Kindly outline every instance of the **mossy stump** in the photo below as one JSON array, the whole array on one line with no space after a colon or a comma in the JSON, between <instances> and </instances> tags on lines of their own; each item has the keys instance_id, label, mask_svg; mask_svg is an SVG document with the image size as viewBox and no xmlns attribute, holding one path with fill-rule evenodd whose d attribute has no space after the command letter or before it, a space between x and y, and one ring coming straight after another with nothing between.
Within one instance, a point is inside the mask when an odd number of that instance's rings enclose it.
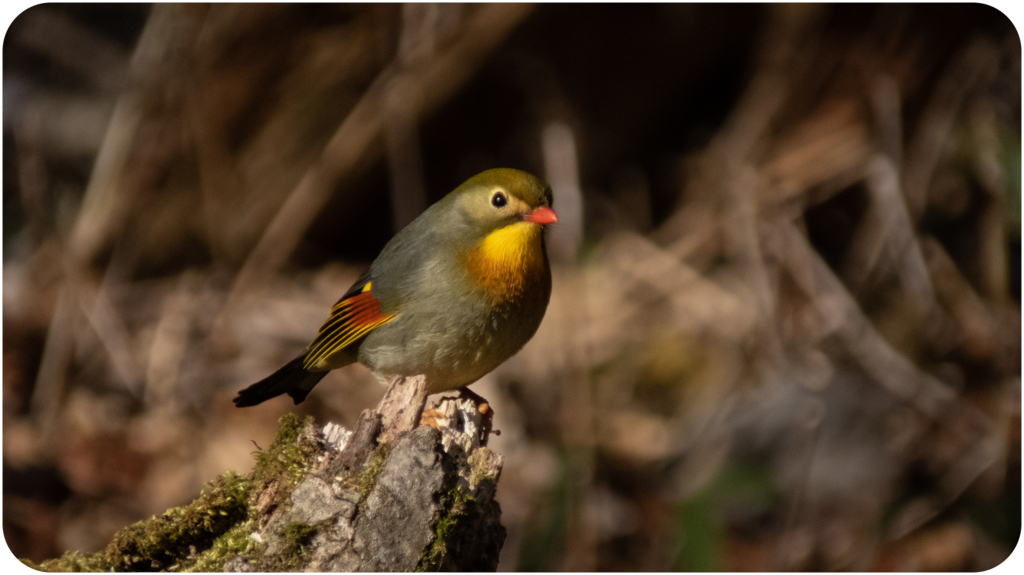
<instances>
[{"instance_id":1,"label":"mossy stump","mask_svg":"<svg viewBox=\"0 0 1024 575\"><path fill-rule=\"evenodd\" d=\"M303 421L292 415L283 416L273 445L257 454L257 463L250 475L242 476L229 472L209 483L194 502L121 529L104 551L93 553L72 552L30 567L47 571L435 571L440 570L495 571L506 530L500 525L500 509L494 498L503 458L479 443L479 437L458 439L463 430L447 420L401 432L391 442L379 443L381 415L367 410L354 433L342 432L331 423L321 432L309 417Z\"/></svg>"}]
</instances>

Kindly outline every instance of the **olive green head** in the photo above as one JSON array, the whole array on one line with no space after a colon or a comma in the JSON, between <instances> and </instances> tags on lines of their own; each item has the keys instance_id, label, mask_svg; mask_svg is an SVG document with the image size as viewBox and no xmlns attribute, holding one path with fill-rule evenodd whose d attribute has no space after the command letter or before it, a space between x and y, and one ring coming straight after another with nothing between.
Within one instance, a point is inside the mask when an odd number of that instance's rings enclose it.
<instances>
[{"instance_id":1,"label":"olive green head","mask_svg":"<svg viewBox=\"0 0 1024 575\"><path fill-rule=\"evenodd\" d=\"M485 171L469 179L444 198L458 207L462 217L460 222L475 238L482 238L494 231L519 222L532 222L543 226L557 221L557 217L551 207L553 199L550 186L529 173L509 168L498 168Z\"/></svg>"}]
</instances>

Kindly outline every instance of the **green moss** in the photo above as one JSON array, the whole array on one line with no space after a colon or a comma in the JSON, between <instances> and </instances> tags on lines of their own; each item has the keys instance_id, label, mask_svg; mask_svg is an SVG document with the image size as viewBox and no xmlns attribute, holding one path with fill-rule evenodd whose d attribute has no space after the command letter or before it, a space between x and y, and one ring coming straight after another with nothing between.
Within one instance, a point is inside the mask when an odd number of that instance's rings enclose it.
<instances>
[{"instance_id":1,"label":"green moss","mask_svg":"<svg viewBox=\"0 0 1024 575\"><path fill-rule=\"evenodd\" d=\"M461 517L466 514L468 508L473 500L473 496L457 486L447 492L442 510L434 529L434 538L424 551L415 569L418 572L435 571L439 569L442 560L447 552L448 544L447 540L452 530L456 525Z\"/></svg>"},{"instance_id":2,"label":"green moss","mask_svg":"<svg viewBox=\"0 0 1024 575\"><path fill-rule=\"evenodd\" d=\"M473 472L472 480L475 489L479 495L480 490L488 489L496 492L497 478L493 475L483 471Z\"/></svg>"},{"instance_id":3,"label":"green moss","mask_svg":"<svg viewBox=\"0 0 1024 575\"><path fill-rule=\"evenodd\" d=\"M301 419L289 413L280 419L277 435L269 448L258 453L255 467L249 475L241 476L229 471L208 484L197 499L185 506L171 509L162 514L126 527L116 533L111 543L102 551L95 553L69 552L59 558L45 561L39 565L25 563L36 569L47 571L145 571L160 570L183 571L219 571L232 556L241 555L256 558L262 553L262 546L248 536L256 529L249 518L249 508L266 489L273 494L271 505L287 502L293 487L301 481L317 448L316 442L303 433L312 423L312 418Z\"/></svg>"},{"instance_id":4,"label":"green moss","mask_svg":"<svg viewBox=\"0 0 1024 575\"><path fill-rule=\"evenodd\" d=\"M313 417L301 419L290 413L279 418L278 430L274 440L268 450L261 450L256 457L256 464L250 476L254 493L260 493L272 483L284 476L290 478L292 488L301 481L305 474L310 458L317 449L317 445L303 436L303 431L309 426L313 425Z\"/></svg>"},{"instance_id":5,"label":"green moss","mask_svg":"<svg viewBox=\"0 0 1024 575\"><path fill-rule=\"evenodd\" d=\"M309 561L309 544L317 530L315 526L302 522L295 522L285 526L280 533L285 545L284 550L280 557L285 564L274 571L283 571L290 570Z\"/></svg>"},{"instance_id":6,"label":"green moss","mask_svg":"<svg viewBox=\"0 0 1024 575\"><path fill-rule=\"evenodd\" d=\"M105 571L110 570L109 563L103 553L93 553L87 554L76 552L67 552L61 558L46 560L40 564L36 564L28 560L22 559L22 562L31 568L42 571L63 572L86 572Z\"/></svg>"},{"instance_id":7,"label":"green moss","mask_svg":"<svg viewBox=\"0 0 1024 575\"><path fill-rule=\"evenodd\" d=\"M310 561L313 549L311 543L317 534L329 528L333 523L333 519L327 519L323 521L311 524L303 522L296 522L290 523L277 532L283 543L283 549L264 563L256 565L260 571L280 572L299 571Z\"/></svg>"},{"instance_id":8,"label":"green moss","mask_svg":"<svg viewBox=\"0 0 1024 575\"><path fill-rule=\"evenodd\" d=\"M253 559L257 559L261 555L264 546L249 535L255 530L249 520L233 528L216 539L208 550L193 561L187 562L181 566L181 571L200 572L221 572L228 561L237 556Z\"/></svg>"},{"instance_id":9,"label":"green moss","mask_svg":"<svg viewBox=\"0 0 1024 575\"><path fill-rule=\"evenodd\" d=\"M156 569L166 569L175 562L187 557L197 549L209 547L216 536L247 517L248 480L231 472L213 481L201 493L200 497L187 506L171 509L160 516L132 525L116 534L108 550L121 559L114 564L115 569L121 567L127 570L141 570L147 563Z\"/></svg>"},{"instance_id":10,"label":"green moss","mask_svg":"<svg viewBox=\"0 0 1024 575\"><path fill-rule=\"evenodd\" d=\"M38 568L48 571L94 571L103 570L128 571L171 570L197 553L210 547L215 538L247 517L248 478L229 472L206 485L196 500L185 506L171 509L160 515L133 524L118 531L109 545L101 552L86 554L71 552L59 558L43 562Z\"/></svg>"},{"instance_id":11,"label":"green moss","mask_svg":"<svg viewBox=\"0 0 1024 575\"><path fill-rule=\"evenodd\" d=\"M279 419L276 435L268 449L259 451L256 456L256 464L247 479L251 484L249 505L255 504L257 498L269 488L274 495L269 505L280 505L289 499L292 490L305 476L309 463L317 448L315 443L305 438L303 433L314 424L312 416L301 419L290 412ZM216 539L210 549L197 558L182 565L181 571L221 571L228 560L239 555L255 560L261 556L264 546L251 538L250 534L257 530L250 520L236 526Z\"/></svg>"},{"instance_id":12,"label":"green moss","mask_svg":"<svg viewBox=\"0 0 1024 575\"><path fill-rule=\"evenodd\" d=\"M288 555L300 554L304 552L307 545L316 531L315 527L305 522L294 522L287 525L281 530L280 534L285 543L285 554Z\"/></svg>"}]
</instances>

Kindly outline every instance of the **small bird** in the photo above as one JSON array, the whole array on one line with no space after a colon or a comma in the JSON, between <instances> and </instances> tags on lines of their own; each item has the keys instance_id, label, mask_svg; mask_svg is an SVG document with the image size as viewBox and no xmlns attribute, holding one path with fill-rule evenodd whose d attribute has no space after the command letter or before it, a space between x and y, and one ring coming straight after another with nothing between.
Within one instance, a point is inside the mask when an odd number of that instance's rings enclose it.
<instances>
[{"instance_id":1,"label":"small bird","mask_svg":"<svg viewBox=\"0 0 1024 575\"><path fill-rule=\"evenodd\" d=\"M271 375L241 391L233 402L239 407L253 406L285 393L298 405L329 371L357 362L366 365L384 385L389 375L425 375L428 394L465 387L485 375L522 348L538 329L550 299L551 274L545 247L544 227L559 220L552 206L552 189L533 175L515 169L499 168L477 174L430 207L391 239L373 263L331 309L330 317L303 353Z\"/></svg>"}]
</instances>

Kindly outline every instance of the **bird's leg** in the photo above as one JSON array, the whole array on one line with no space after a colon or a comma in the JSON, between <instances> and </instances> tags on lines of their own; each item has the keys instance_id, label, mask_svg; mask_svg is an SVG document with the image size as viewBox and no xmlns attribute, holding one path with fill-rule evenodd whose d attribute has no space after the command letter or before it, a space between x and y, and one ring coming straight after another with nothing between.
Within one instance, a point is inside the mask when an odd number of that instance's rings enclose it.
<instances>
[{"instance_id":1,"label":"bird's leg","mask_svg":"<svg viewBox=\"0 0 1024 575\"><path fill-rule=\"evenodd\" d=\"M500 431L492 431L494 410L490 406L487 400L465 388L460 388L457 396L441 396L436 405L423 411L419 424L433 427L444 433L446 428L450 428L455 433L469 433L473 427L472 445L485 445L491 433L498 435Z\"/></svg>"}]
</instances>

